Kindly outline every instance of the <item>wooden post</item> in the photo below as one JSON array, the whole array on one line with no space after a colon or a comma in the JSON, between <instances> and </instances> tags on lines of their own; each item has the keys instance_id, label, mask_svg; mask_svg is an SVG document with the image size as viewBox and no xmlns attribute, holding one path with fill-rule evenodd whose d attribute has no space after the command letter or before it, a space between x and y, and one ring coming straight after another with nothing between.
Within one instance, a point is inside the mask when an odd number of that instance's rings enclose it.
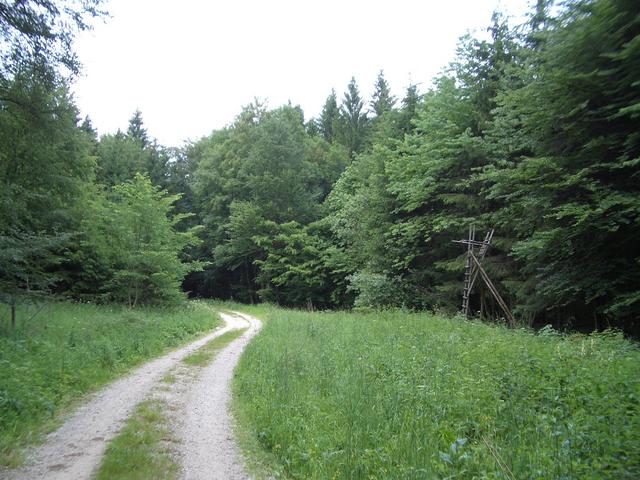
<instances>
[{"instance_id":1,"label":"wooden post","mask_svg":"<svg viewBox=\"0 0 640 480\"><path fill-rule=\"evenodd\" d=\"M482 243L478 256L478 260L481 261L483 260L487 252L491 242L494 233L494 229L491 229L487 234L484 241ZM472 269L469 290L470 291L472 290L478 275L478 270L474 264Z\"/></svg>"},{"instance_id":2,"label":"wooden post","mask_svg":"<svg viewBox=\"0 0 640 480\"><path fill-rule=\"evenodd\" d=\"M470 254L473 261L475 265L478 270L481 277L496 300L502 309L506 316L510 326L515 328L515 320L506 303L499 294L497 289L492 282L484 269L472 251Z\"/></svg>"},{"instance_id":3,"label":"wooden post","mask_svg":"<svg viewBox=\"0 0 640 480\"><path fill-rule=\"evenodd\" d=\"M11 329L14 330L15 330L16 324L16 304L14 300L13 299L10 306L11 310Z\"/></svg>"}]
</instances>

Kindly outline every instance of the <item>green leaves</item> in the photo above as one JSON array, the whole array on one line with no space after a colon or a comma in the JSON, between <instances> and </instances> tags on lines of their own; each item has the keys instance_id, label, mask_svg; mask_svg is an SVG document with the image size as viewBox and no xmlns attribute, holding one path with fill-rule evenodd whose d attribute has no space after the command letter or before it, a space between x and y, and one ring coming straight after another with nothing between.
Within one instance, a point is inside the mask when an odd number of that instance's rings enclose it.
<instances>
[{"instance_id":1,"label":"green leaves","mask_svg":"<svg viewBox=\"0 0 640 480\"><path fill-rule=\"evenodd\" d=\"M95 285L91 279L85 279L91 287L88 291L76 293L93 294L100 293L110 299L125 302L132 307L142 303L172 303L182 298L181 283L186 273L203 268L200 262L182 263L180 253L187 247L198 243L197 233L202 228L192 228L180 233L175 229L177 222L189 217L184 214L171 219L174 202L180 197L167 195L152 185L148 178L137 173L132 182L116 185L110 192L96 192L96 196L82 222L83 237L81 259L96 259L101 271L98 276L99 285Z\"/></svg>"},{"instance_id":2,"label":"green leaves","mask_svg":"<svg viewBox=\"0 0 640 480\"><path fill-rule=\"evenodd\" d=\"M249 106L233 126L201 141L195 148L200 149L201 155L195 175L194 188L205 227L206 246L213 255L215 269L210 270L211 276L227 284L233 294L247 301L255 301L258 289L263 298L273 299L275 291L281 288L288 291L277 298L288 304L306 303L308 297L316 301L317 296L315 292L304 293L302 287L312 278L307 269L307 252L299 255L297 242L316 241L315 237L290 239L296 245L281 252L278 238L293 225L309 225L321 215L320 200L324 198L348 162L348 152L339 144L330 144L318 136L310 136L304 128L302 113L299 109L288 106L256 115ZM284 269L273 266L272 259L284 254L282 261L288 266ZM283 286L285 277L293 283L289 286Z\"/></svg>"},{"instance_id":3,"label":"green leaves","mask_svg":"<svg viewBox=\"0 0 640 480\"><path fill-rule=\"evenodd\" d=\"M520 240L513 248L513 257L520 262L522 272L536 279L537 285L518 300L521 305L530 306L537 313L560 309L606 315L609 321L631 320L640 278L638 269L629 268L640 256L637 242L640 238L638 172L634 159L640 154L640 143L633 120L634 107L640 98L632 79L638 72L640 53L633 48L638 35L638 18L630 2L602 0L575 2L561 12L561 25L546 31L546 47L535 54L535 63L528 68L535 71L536 81L523 69L523 86L505 91L499 96L495 122L489 127L487 138L492 144L493 165L479 175L488 198L499 201L500 208L492 215L496 222L511 229Z\"/></svg>"}]
</instances>

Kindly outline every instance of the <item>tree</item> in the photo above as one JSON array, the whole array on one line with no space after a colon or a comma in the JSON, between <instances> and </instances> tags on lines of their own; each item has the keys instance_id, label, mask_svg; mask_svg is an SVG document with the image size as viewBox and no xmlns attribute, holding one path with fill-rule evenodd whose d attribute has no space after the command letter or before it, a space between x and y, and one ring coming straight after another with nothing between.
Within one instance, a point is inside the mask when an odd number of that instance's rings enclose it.
<instances>
[{"instance_id":1,"label":"tree","mask_svg":"<svg viewBox=\"0 0 640 480\"><path fill-rule=\"evenodd\" d=\"M2 61L0 68L0 100L5 101L19 101L10 96L6 90L10 82L20 72L28 67L36 73L41 82L46 82L50 87L58 83L58 78L63 68L72 75L78 74L80 65L72 49L72 44L77 33L90 28L89 21L93 18L105 15L99 8L103 0L90 0L79 2L68 0L22 0L11 2L1 2L0 7L0 57Z\"/></svg>"},{"instance_id":2,"label":"tree","mask_svg":"<svg viewBox=\"0 0 640 480\"><path fill-rule=\"evenodd\" d=\"M139 141L124 134L119 131L115 134L111 134L103 135L99 141L97 153L97 180L101 183L108 186L114 186L133 179L136 173L143 173L147 171L148 158L148 154L142 147Z\"/></svg>"},{"instance_id":3,"label":"tree","mask_svg":"<svg viewBox=\"0 0 640 480\"><path fill-rule=\"evenodd\" d=\"M514 32L510 29L504 16L497 11L492 16L492 25L486 30L490 33L491 40L480 40L467 35L462 38L457 50L457 58L450 66L450 72L457 80L464 95L473 106L473 118L472 133L477 136L481 135L492 118L498 92L503 88L502 83L507 80L509 70L524 51L517 44Z\"/></svg>"},{"instance_id":4,"label":"tree","mask_svg":"<svg viewBox=\"0 0 640 480\"><path fill-rule=\"evenodd\" d=\"M59 251L61 247L68 239L68 235L52 234L33 234L20 230L13 230L3 229L0 233L0 301L10 306L11 314L11 327L16 328L16 307L21 301L29 300L49 294L51 288L59 278L57 274L57 269L62 260Z\"/></svg>"},{"instance_id":5,"label":"tree","mask_svg":"<svg viewBox=\"0 0 640 480\"><path fill-rule=\"evenodd\" d=\"M489 133L494 149L495 163L486 169L483 180L487 181L486 194L492 201L503 203L494 220L500 225L512 230L517 240L511 253L519 263L522 285L518 292L521 310L532 315L543 315L564 323L588 316L596 328L600 320L618 324L629 331L638 328L635 319L640 311L640 276L638 268L629 268L640 263L639 239L640 197L637 180L640 142L637 126L640 98L636 85L640 55L637 46L640 33L635 2L618 0L572 2L549 29L537 35L543 46L531 60L536 69L532 73L520 72L525 76L521 86L505 92L498 100L497 116Z\"/></svg>"},{"instance_id":6,"label":"tree","mask_svg":"<svg viewBox=\"0 0 640 480\"><path fill-rule=\"evenodd\" d=\"M376 116L380 118L384 113L392 110L396 101L395 97L392 96L389 86L385 78L382 69L378 75L376 82L374 86L374 91L372 99L370 103L371 109Z\"/></svg>"},{"instance_id":7,"label":"tree","mask_svg":"<svg viewBox=\"0 0 640 480\"><path fill-rule=\"evenodd\" d=\"M130 119L127 131L127 136L141 145L142 149L146 149L149 145L149 139L147 130L144 126L144 124L141 111L137 108L133 115Z\"/></svg>"},{"instance_id":8,"label":"tree","mask_svg":"<svg viewBox=\"0 0 640 480\"><path fill-rule=\"evenodd\" d=\"M217 278L224 277L223 283L231 294L241 292L245 299L255 301L257 271L253 262L264 254L252 239L256 236L265 234L262 229L266 222L283 223L294 221L305 224L316 219L319 213L318 200L323 194L324 172L331 173L329 162L323 161L325 157L336 162L335 167L341 168L341 160L323 139L308 136L304 126L302 113L298 107L284 106L271 111L257 110L251 105L239 115L234 125L203 140L197 148L201 155L195 174L194 190L205 226L206 244L213 256L212 275Z\"/></svg>"},{"instance_id":9,"label":"tree","mask_svg":"<svg viewBox=\"0 0 640 480\"><path fill-rule=\"evenodd\" d=\"M321 115L318 122L320 130L325 140L330 143L334 141L339 126L340 118L340 111L338 107L336 94L334 89L332 89L331 93L327 98L323 107Z\"/></svg>"},{"instance_id":10,"label":"tree","mask_svg":"<svg viewBox=\"0 0 640 480\"><path fill-rule=\"evenodd\" d=\"M361 152L364 145L368 121L362 100L354 77L352 77L345 92L342 103L340 107L341 122L340 139L341 143L346 146L351 155Z\"/></svg>"},{"instance_id":11,"label":"tree","mask_svg":"<svg viewBox=\"0 0 640 480\"><path fill-rule=\"evenodd\" d=\"M420 104L420 96L418 93L417 85L410 85L406 91L405 97L402 99L400 113L398 122L398 126L401 136L414 130L413 121L417 117L419 102Z\"/></svg>"},{"instance_id":12,"label":"tree","mask_svg":"<svg viewBox=\"0 0 640 480\"><path fill-rule=\"evenodd\" d=\"M270 235L255 236L253 241L264 250L264 259L257 259L254 264L260 269L256 279L261 288L258 293L262 300L289 306L326 307L331 306L330 296L333 284L331 274L323 259L323 253L327 245L320 236L315 234L313 227L305 227L294 221L280 225L270 222L268 226Z\"/></svg>"},{"instance_id":13,"label":"tree","mask_svg":"<svg viewBox=\"0 0 640 480\"><path fill-rule=\"evenodd\" d=\"M133 179L136 173L147 174L154 185L163 188L167 186L169 162L171 151L157 144L155 140L150 138L144 124L140 110L136 110L130 120L126 135L120 131L115 134L103 135L97 147L98 167L97 173L98 181L106 185L113 186Z\"/></svg>"},{"instance_id":14,"label":"tree","mask_svg":"<svg viewBox=\"0 0 640 480\"><path fill-rule=\"evenodd\" d=\"M90 155L90 136L77 126L77 110L66 88L42 84L30 68L24 67L7 84L7 94L16 101L0 102L0 216L0 300L11 304L14 313L16 303L49 292L61 277L59 268L64 259L65 251L70 245L78 222L73 212L93 178L94 160Z\"/></svg>"},{"instance_id":15,"label":"tree","mask_svg":"<svg viewBox=\"0 0 640 480\"><path fill-rule=\"evenodd\" d=\"M172 215L173 205L180 197L168 195L152 185L148 177L136 173L132 181L117 185L105 193L96 192L94 200L89 203L87 212L82 221L83 240L80 255L83 265L90 259L96 259L81 275L88 290L74 292L123 302L132 308L143 303L174 303L185 296L181 291L181 283L186 273L202 268L199 262L182 262L179 255L188 246L197 244L199 240L196 235L200 228L194 227L182 232L177 231L176 225L190 215L180 214ZM97 279L100 285L93 284Z\"/></svg>"},{"instance_id":16,"label":"tree","mask_svg":"<svg viewBox=\"0 0 640 480\"><path fill-rule=\"evenodd\" d=\"M72 214L75 205L93 175L94 160L90 155L90 134L77 127L77 110L69 94L66 78L78 74L79 64L71 48L76 33L88 28L88 19L104 14L98 10L101 0L92 0L80 3L71 1L25 0L0 3L0 185L0 252L0 299L11 304L12 324L15 324L15 307L18 300L48 292L59 278L58 269L76 224Z\"/></svg>"}]
</instances>

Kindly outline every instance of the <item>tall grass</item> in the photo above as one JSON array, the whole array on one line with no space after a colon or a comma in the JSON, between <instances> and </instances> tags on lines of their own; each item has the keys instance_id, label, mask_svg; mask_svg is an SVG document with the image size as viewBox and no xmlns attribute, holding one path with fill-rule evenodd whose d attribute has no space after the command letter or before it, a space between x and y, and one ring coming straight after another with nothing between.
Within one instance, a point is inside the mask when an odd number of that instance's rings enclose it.
<instances>
[{"instance_id":1,"label":"tall grass","mask_svg":"<svg viewBox=\"0 0 640 480\"><path fill-rule=\"evenodd\" d=\"M204 303L193 302L175 309L155 309L143 308L132 310L115 306L102 306L61 302L46 304L41 312L34 306L21 308L18 313L20 320L15 331L9 330L5 323L0 335L0 463L11 466L20 462L20 447L38 439L42 432L53 425L57 413L85 393L111 380L142 362L192 338L201 332L211 329L221 321L210 306ZM0 310L0 318L7 312Z\"/></svg>"},{"instance_id":2,"label":"tall grass","mask_svg":"<svg viewBox=\"0 0 640 480\"><path fill-rule=\"evenodd\" d=\"M428 315L393 312L375 314L311 313L271 310L263 330L249 345L237 369L234 387L239 422L290 478L331 479L372 479L491 478L499 479L586 478L640 478L640 350L617 333L562 337L551 332L535 333Z\"/></svg>"}]
</instances>

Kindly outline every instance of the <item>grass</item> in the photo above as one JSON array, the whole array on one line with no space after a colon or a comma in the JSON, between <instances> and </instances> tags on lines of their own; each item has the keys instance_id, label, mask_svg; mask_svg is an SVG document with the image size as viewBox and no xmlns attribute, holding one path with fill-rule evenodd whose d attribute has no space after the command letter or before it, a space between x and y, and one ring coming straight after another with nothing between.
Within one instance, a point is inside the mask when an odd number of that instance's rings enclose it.
<instances>
[{"instance_id":1,"label":"grass","mask_svg":"<svg viewBox=\"0 0 640 480\"><path fill-rule=\"evenodd\" d=\"M212 306L202 302L191 302L176 309L161 309L141 308L132 310L121 307L61 302L46 304L40 313L35 306L24 306L18 310L19 321L15 331L10 331L6 326L7 311L0 309L0 319L5 318L5 323L0 332L0 464L11 467L21 463L23 447L41 439L43 433L53 428L59 420L59 414L88 392L94 390L143 362L190 340L221 323Z\"/></svg>"},{"instance_id":2,"label":"grass","mask_svg":"<svg viewBox=\"0 0 640 480\"><path fill-rule=\"evenodd\" d=\"M239 329L231 330L209 341L202 347L183 359L183 362L189 365L196 366L204 366L210 363L214 356L223 348L234 340L242 335L246 330L247 329Z\"/></svg>"},{"instance_id":3,"label":"grass","mask_svg":"<svg viewBox=\"0 0 640 480\"><path fill-rule=\"evenodd\" d=\"M640 478L640 350L617 333L560 336L551 331L536 333L429 315L397 312L371 313L307 313L271 309L262 313L266 325L248 347L239 364L234 381L235 411L242 443L252 457L256 450L280 477L314 479L358 479L381 478L406 479L457 478L500 479L592 478L607 479Z\"/></svg>"},{"instance_id":4,"label":"grass","mask_svg":"<svg viewBox=\"0 0 640 480\"><path fill-rule=\"evenodd\" d=\"M171 440L163 410L165 406L161 401L156 400L141 403L118 436L109 444L102 463L96 476L96 480L116 480L120 479L133 480L174 478L178 470L177 464L173 461L166 443Z\"/></svg>"},{"instance_id":5,"label":"grass","mask_svg":"<svg viewBox=\"0 0 640 480\"><path fill-rule=\"evenodd\" d=\"M176 478L178 468L172 457L171 450L165 446L171 439L167 419L163 413L167 406L162 400L150 400L139 405L122 430L109 445L97 475L96 480L126 479L143 480ZM183 362L191 366L204 366L210 363L220 350L244 333L245 329L229 331L213 339L185 358ZM175 374L169 373L160 380L166 384L172 384L179 380Z\"/></svg>"}]
</instances>

